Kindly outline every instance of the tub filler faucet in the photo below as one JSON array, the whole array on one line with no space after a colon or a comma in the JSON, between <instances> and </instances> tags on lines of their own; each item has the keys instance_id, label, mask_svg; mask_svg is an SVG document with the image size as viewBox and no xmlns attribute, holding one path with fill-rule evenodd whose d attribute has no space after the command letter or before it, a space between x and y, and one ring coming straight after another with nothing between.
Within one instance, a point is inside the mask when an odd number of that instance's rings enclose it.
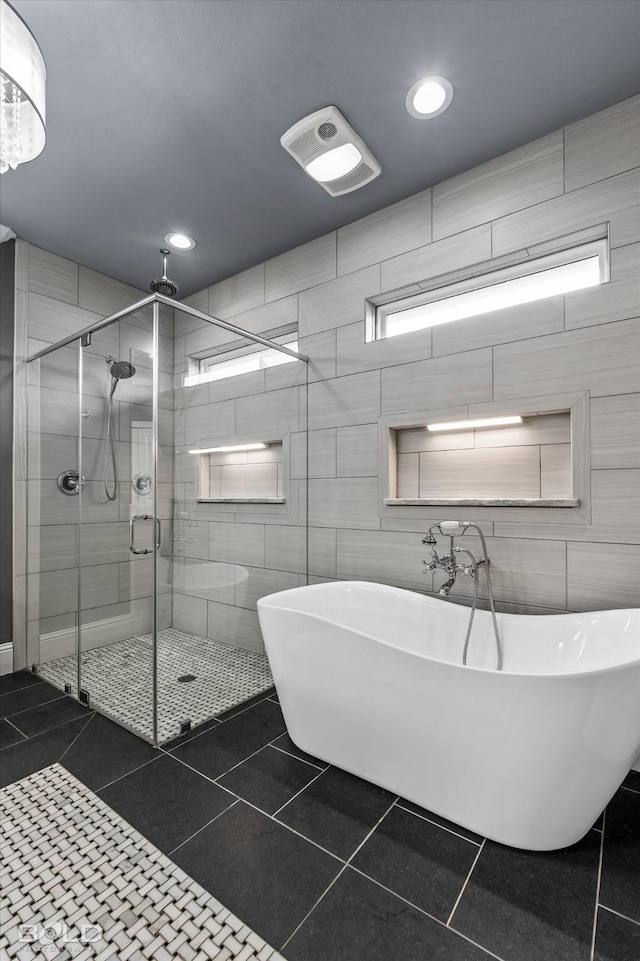
<instances>
[{"instance_id":1,"label":"tub filler faucet","mask_svg":"<svg viewBox=\"0 0 640 961\"><path fill-rule=\"evenodd\" d=\"M502 648L497 621L489 567L489 560L484 535L479 526L474 523L466 521L440 521L430 527L428 532L422 540L422 544L433 545L437 544L436 533L450 539L449 552L440 556L432 546L430 561L424 560L422 574L442 568L449 577L440 587L438 593L444 597L448 596L459 575L472 578L474 584L471 611L464 646L462 663L466 666L469 641L478 600L478 570L483 566L485 571L490 608L492 616L498 659L498 670L502 669ZM483 556L477 560L470 550L460 547L454 546L454 539L462 535L472 527L480 539ZM466 554L468 563L458 563L457 555Z\"/></svg>"},{"instance_id":2,"label":"tub filler faucet","mask_svg":"<svg viewBox=\"0 0 640 961\"><path fill-rule=\"evenodd\" d=\"M474 556L469 550L461 547L454 547L454 537L463 535L470 526L476 527L471 522L443 521L433 525L423 539L421 543L434 546L437 542L434 531L450 538L449 552L440 556L435 549L430 550L431 561L424 561L423 574L441 568L448 574L448 580L443 583L439 589L439 594L444 597L449 595L458 575L476 578L478 567L485 564L487 559L485 549L485 556L478 560ZM459 564L456 559L455 554L467 554L468 563Z\"/></svg>"}]
</instances>

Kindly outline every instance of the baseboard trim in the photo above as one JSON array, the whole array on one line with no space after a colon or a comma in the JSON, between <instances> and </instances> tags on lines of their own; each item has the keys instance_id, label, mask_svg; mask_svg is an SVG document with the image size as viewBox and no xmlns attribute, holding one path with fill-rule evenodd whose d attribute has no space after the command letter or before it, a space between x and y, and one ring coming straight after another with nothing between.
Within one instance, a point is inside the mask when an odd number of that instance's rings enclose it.
<instances>
[{"instance_id":1,"label":"baseboard trim","mask_svg":"<svg viewBox=\"0 0 640 961\"><path fill-rule=\"evenodd\" d=\"M13 646L11 642L7 642L0 645L0 676L3 675L13 673Z\"/></svg>"}]
</instances>

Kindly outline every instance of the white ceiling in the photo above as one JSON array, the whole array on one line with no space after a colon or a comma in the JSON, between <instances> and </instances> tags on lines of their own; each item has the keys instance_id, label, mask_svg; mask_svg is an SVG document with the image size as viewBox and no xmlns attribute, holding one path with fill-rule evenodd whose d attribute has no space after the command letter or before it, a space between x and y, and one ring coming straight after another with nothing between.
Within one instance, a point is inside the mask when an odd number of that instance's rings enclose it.
<instances>
[{"instance_id":1,"label":"white ceiling","mask_svg":"<svg viewBox=\"0 0 640 961\"><path fill-rule=\"evenodd\" d=\"M161 267L158 251L168 230L184 230L197 238L196 251L171 256L169 275L181 285L181 297L403 198L640 91L640 2L625 0L11 0L39 41L47 66L47 146L38 159L2 176L2 220L28 241L145 289ZM279 137L295 120L330 103L337 105L382 163L382 175L351 195L334 199L310 180L280 146ZM446 75L456 90L451 107L436 120L413 120L404 107L407 90L420 76Z\"/></svg>"}]
</instances>

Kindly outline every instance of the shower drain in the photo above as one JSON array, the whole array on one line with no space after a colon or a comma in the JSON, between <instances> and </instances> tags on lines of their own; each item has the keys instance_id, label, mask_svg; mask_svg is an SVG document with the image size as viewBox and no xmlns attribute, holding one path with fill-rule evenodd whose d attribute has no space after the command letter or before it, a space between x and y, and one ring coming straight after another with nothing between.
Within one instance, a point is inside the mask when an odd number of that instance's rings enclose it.
<instances>
[{"instance_id":1,"label":"shower drain","mask_svg":"<svg viewBox=\"0 0 640 961\"><path fill-rule=\"evenodd\" d=\"M196 676L191 674L186 674L177 678L178 682L184 683L194 681L196 678Z\"/></svg>"}]
</instances>

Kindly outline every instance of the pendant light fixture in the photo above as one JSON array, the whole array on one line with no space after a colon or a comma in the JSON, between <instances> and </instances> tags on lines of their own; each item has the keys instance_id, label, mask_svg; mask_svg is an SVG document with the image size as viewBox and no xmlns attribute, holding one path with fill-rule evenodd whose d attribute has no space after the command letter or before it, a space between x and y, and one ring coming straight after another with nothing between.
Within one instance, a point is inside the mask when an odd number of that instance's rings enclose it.
<instances>
[{"instance_id":1,"label":"pendant light fixture","mask_svg":"<svg viewBox=\"0 0 640 961\"><path fill-rule=\"evenodd\" d=\"M45 66L41 51L32 33L22 19L6 0L0 0L0 174L15 168L20 164L32 160L42 152L45 144Z\"/></svg>"}]
</instances>

